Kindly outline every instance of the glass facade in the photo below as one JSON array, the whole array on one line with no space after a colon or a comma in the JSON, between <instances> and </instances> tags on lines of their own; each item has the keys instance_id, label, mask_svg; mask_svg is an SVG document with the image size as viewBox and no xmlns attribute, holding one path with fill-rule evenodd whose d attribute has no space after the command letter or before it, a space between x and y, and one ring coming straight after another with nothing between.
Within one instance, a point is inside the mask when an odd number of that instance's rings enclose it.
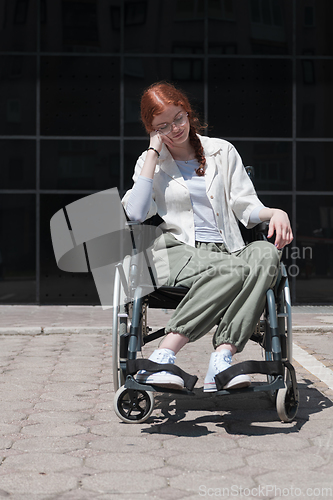
<instances>
[{"instance_id":1,"label":"glass facade","mask_svg":"<svg viewBox=\"0 0 333 500\"><path fill-rule=\"evenodd\" d=\"M331 164L333 153L333 32L330 25L333 13L333 2L328 0L4 0L0 4L0 149L1 153L0 212L0 304L100 304L91 274L65 273L57 269L50 236L50 219L55 212L75 200L101 190L117 187L121 195L133 184L131 178L136 159L149 143L139 119L139 103L142 90L156 80L172 81L185 91L207 127L206 134L231 141L241 154L244 164L254 166L256 190L265 205L288 210L296 238L283 253L290 277L293 304L333 304L333 170Z\"/></svg>"}]
</instances>

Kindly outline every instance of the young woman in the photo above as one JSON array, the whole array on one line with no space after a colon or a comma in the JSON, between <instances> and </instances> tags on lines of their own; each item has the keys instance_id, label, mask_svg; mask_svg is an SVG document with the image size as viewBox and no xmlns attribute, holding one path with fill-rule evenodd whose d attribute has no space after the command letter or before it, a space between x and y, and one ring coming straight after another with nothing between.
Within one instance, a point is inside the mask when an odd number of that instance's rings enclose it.
<instances>
[{"instance_id":1,"label":"young woman","mask_svg":"<svg viewBox=\"0 0 333 500\"><path fill-rule=\"evenodd\" d=\"M198 135L200 124L185 94L169 83L160 82L150 86L141 97L141 117L150 139L149 147L139 158L135 167L133 188L125 194L123 204L130 219L142 221L157 213L163 220L161 227L164 233L170 269L167 284L173 286L181 285L188 287L189 291L174 312L166 328L166 334L159 348L148 358L158 363L174 363L176 354L187 342L197 340L217 325L213 339L214 351L211 355L203 391L216 391L215 375L230 366L233 354L242 350L251 335L264 308L266 292L274 282L279 264L281 249L292 241L292 232L287 214L279 209L266 207L261 203L234 147L225 140ZM249 228L262 221L269 221L269 239L275 232L275 245L264 241L257 241L245 246L238 225L238 220ZM142 371L137 374L138 381L165 387L183 388L184 384L181 378L166 371L155 373ZM224 388L241 388L250 385L250 377L246 375L237 375ZM163 270L159 261L158 272L163 274Z\"/></svg>"}]
</instances>

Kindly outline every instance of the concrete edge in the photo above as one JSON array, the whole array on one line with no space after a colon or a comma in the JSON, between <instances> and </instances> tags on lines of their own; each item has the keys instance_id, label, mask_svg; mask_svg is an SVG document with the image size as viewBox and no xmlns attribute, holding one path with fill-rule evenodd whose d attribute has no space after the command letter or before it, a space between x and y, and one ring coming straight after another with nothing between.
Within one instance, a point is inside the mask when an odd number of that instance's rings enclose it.
<instances>
[{"instance_id":1,"label":"concrete edge","mask_svg":"<svg viewBox=\"0 0 333 500\"><path fill-rule=\"evenodd\" d=\"M111 326L91 327L77 326L33 327L0 327L0 335L40 335L63 334L112 334L112 327ZM308 325L304 326L296 325L291 329L295 332L333 332L333 325ZM164 326L154 326L156 330Z\"/></svg>"},{"instance_id":2,"label":"concrete edge","mask_svg":"<svg viewBox=\"0 0 333 500\"><path fill-rule=\"evenodd\" d=\"M40 335L63 334L111 334L111 327L97 327L67 326L62 327L4 327L0 328L0 335Z\"/></svg>"},{"instance_id":3,"label":"concrete edge","mask_svg":"<svg viewBox=\"0 0 333 500\"><path fill-rule=\"evenodd\" d=\"M292 327L292 331L295 332L333 332L333 325L310 325L302 326L300 325L296 325Z\"/></svg>"}]
</instances>

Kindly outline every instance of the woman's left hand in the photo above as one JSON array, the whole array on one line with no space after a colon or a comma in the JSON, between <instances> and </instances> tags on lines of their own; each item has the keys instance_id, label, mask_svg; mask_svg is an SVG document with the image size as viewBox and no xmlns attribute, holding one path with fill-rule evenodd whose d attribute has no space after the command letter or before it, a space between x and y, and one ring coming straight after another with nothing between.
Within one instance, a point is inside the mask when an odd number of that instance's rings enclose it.
<instances>
[{"instance_id":1,"label":"woman's left hand","mask_svg":"<svg viewBox=\"0 0 333 500\"><path fill-rule=\"evenodd\" d=\"M270 218L268 234L268 238L271 238L275 232L276 235L274 244L278 249L282 249L282 248L290 243L293 239L293 235L289 219L287 213L279 209L269 209L273 212Z\"/></svg>"}]
</instances>

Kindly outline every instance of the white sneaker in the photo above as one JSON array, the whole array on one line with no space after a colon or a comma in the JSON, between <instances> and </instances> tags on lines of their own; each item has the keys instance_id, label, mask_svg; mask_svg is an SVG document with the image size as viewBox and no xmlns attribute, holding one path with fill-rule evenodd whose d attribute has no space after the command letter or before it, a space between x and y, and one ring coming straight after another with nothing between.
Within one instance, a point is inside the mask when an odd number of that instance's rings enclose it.
<instances>
[{"instance_id":1,"label":"white sneaker","mask_svg":"<svg viewBox=\"0 0 333 500\"><path fill-rule=\"evenodd\" d=\"M165 371L158 372L154 373L143 370L140 370L135 378L137 382L142 383L150 384L160 386L166 388L179 390L184 389L184 382L182 378L172 373ZM173 351L169 349L162 348L154 351L148 359L152 361L161 364L165 364L169 363L174 364L176 357Z\"/></svg>"},{"instance_id":2,"label":"white sneaker","mask_svg":"<svg viewBox=\"0 0 333 500\"><path fill-rule=\"evenodd\" d=\"M204 392L213 392L217 391L216 383L214 376L231 366L232 357L231 352L227 349L221 351L212 353L210 359L209 367L204 381ZM251 380L249 376L241 374L243 375L238 375L229 381L222 389L238 389L247 387L251 384Z\"/></svg>"}]
</instances>

